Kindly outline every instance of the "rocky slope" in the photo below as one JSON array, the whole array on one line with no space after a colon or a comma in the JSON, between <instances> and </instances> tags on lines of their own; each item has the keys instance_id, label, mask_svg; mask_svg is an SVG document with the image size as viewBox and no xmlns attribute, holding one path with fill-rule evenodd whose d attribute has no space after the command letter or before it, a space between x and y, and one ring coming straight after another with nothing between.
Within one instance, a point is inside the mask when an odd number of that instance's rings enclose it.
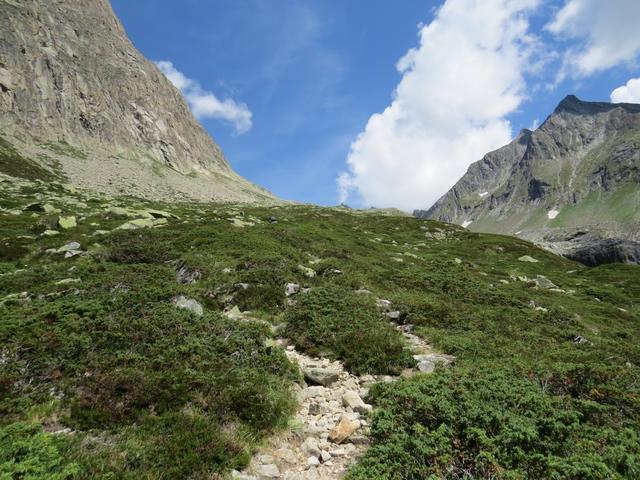
<instances>
[{"instance_id":1,"label":"rocky slope","mask_svg":"<svg viewBox=\"0 0 640 480\"><path fill-rule=\"evenodd\" d=\"M640 105L585 102L568 95L536 131L524 130L508 145L488 154L481 160L471 165L466 173L455 186L428 210L414 212L416 216L457 223L476 231L514 234L539 243L555 251L590 264L614 261L637 263L640 253L638 233L640 229Z\"/></svg>"},{"instance_id":2,"label":"rocky slope","mask_svg":"<svg viewBox=\"0 0 640 480\"><path fill-rule=\"evenodd\" d=\"M235 174L225 159L221 150L194 118L178 90L131 43L107 0L30 0L24 2L1 0L0 8L0 135L21 153L48 168L58 169L74 183L106 191L136 194L152 198L188 197L209 200L274 200L270 194Z\"/></svg>"}]
</instances>

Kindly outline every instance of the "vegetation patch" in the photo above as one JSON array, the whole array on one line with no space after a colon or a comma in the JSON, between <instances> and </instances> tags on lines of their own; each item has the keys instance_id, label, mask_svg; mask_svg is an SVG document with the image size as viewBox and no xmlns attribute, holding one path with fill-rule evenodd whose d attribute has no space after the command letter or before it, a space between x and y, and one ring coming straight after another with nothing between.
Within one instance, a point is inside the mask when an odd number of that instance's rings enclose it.
<instances>
[{"instance_id":1,"label":"vegetation patch","mask_svg":"<svg viewBox=\"0 0 640 480\"><path fill-rule=\"evenodd\" d=\"M36 162L21 156L9 142L0 136L0 172L10 176L22 178L30 180L39 180L46 181L59 180L62 176L43 167Z\"/></svg>"},{"instance_id":2,"label":"vegetation patch","mask_svg":"<svg viewBox=\"0 0 640 480\"><path fill-rule=\"evenodd\" d=\"M397 332L380 314L370 300L336 287L317 288L301 296L297 304L287 311L285 318L288 324L284 334L292 339L296 346L312 355L323 353L342 360L349 370L356 373L399 374L402 369L415 365Z\"/></svg>"},{"instance_id":3,"label":"vegetation patch","mask_svg":"<svg viewBox=\"0 0 640 480\"><path fill-rule=\"evenodd\" d=\"M373 387L368 402L374 402L370 450L348 475L352 478L638 479L640 406L640 280L638 266L608 265L590 269L559 257L516 238L475 233L450 225L407 217L306 206L260 208L243 205L164 204L127 198L112 198L54 183L21 180L2 182L0 232L0 478L223 478L231 469L243 467L262 438L285 426L295 406L294 389L301 376L274 340L272 330L291 339L300 350L341 360L352 373L398 373L414 363L398 331L376 307L376 299L389 299L398 317L439 351L457 356L454 365L431 374ZM166 225L117 230L129 218L106 212L112 206L139 211L151 209L170 212ZM51 234L57 215L75 215L77 226ZM201 316L173 305L179 295L201 304ZM25 208L37 202L54 206L61 214ZM539 274L558 287L552 290L538 286ZM222 312L236 307L245 314L232 320ZM232 218L250 219L251 226L235 227ZM59 248L72 244L77 254L68 255ZM518 261L527 254L539 263ZM285 293L288 283L298 287Z\"/></svg>"}]
</instances>

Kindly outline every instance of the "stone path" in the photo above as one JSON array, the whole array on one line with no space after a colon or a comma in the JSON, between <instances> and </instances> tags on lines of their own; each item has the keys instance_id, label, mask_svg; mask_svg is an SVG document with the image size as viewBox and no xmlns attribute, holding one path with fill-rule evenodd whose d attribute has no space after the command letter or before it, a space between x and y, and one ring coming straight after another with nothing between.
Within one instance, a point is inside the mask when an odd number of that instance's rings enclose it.
<instances>
[{"instance_id":1,"label":"stone path","mask_svg":"<svg viewBox=\"0 0 640 480\"><path fill-rule=\"evenodd\" d=\"M397 377L364 375L356 376L346 371L341 362L309 356L299 352L282 337L277 342L284 347L290 360L298 364L305 377L305 385L297 391L299 406L290 430L268 439L243 472L233 472L232 477L239 480L281 479L286 480L332 480L342 478L346 471L367 449L369 442L367 435L369 426L366 415L372 408L361 399L367 396L368 389L373 383L394 381ZM421 338L413 334L411 325L397 325L391 322L402 334L413 351L417 364L417 369L405 370L401 376L432 372L438 363L450 364L454 357L437 353ZM390 301L379 301L378 305L391 319L395 313L389 310Z\"/></svg>"}]
</instances>

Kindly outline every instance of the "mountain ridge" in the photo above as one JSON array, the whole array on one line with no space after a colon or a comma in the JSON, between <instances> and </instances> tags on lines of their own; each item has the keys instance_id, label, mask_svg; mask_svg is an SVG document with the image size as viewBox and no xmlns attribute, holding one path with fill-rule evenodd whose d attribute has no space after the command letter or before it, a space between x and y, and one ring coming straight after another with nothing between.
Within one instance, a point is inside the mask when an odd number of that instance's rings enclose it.
<instances>
[{"instance_id":1,"label":"mountain ridge","mask_svg":"<svg viewBox=\"0 0 640 480\"><path fill-rule=\"evenodd\" d=\"M488 153L479 161L472 164L462 178L428 210L416 210L413 215L464 225L472 230L515 235L538 243L559 253L574 254L572 247L557 250L563 231L567 239L579 228L591 232L592 242L579 248L591 248L602 239L616 239L636 242L640 215L640 105L624 103L586 102L568 94L558 105L550 116L534 131L523 129L515 139L504 147ZM640 245L622 256L635 263L640 257ZM619 257L618 252L602 256Z\"/></svg>"}]
</instances>

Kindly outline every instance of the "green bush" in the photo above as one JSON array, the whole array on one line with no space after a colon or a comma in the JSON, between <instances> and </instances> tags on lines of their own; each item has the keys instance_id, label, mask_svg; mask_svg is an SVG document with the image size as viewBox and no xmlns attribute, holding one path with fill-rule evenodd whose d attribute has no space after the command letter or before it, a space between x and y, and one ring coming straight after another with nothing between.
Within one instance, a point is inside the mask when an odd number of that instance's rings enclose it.
<instances>
[{"instance_id":1,"label":"green bush","mask_svg":"<svg viewBox=\"0 0 640 480\"><path fill-rule=\"evenodd\" d=\"M21 479L30 480L62 480L76 478L80 470L77 464L67 463L56 445L55 437L42 431L42 427L38 424L21 422L0 426L0 480L7 480Z\"/></svg>"},{"instance_id":2,"label":"green bush","mask_svg":"<svg viewBox=\"0 0 640 480\"><path fill-rule=\"evenodd\" d=\"M110 247L106 253L106 257L109 261L125 264L146 263L150 264L166 262L174 258L171 251L167 249L167 246L153 239L151 235L147 232L142 232L136 230L132 231L124 232L109 237L108 242Z\"/></svg>"},{"instance_id":3,"label":"green bush","mask_svg":"<svg viewBox=\"0 0 640 480\"><path fill-rule=\"evenodd\" d=\"M285 317L287 324L285 335L292 339L296 346L312 354L324 352L343 361L347 369L355 373L398 374L402 369L415 365L399 333L379 314L370 298L364 298L338 287L322 287L313 289L309 293L297 295L297 304L287 311Z\"/></svg>"},{"instance_id":4,"label":"green bush","mask_svg":"<svg viewBox=\"0 0 640 480\"><path fill-rule=\"evenodd\" d=\"M460 478L489 479L587 479L640 478L640 434L635 423L620 419L615 410L592 401L545 392L540 385L525 378L518 372L498 369L498 365L487 364L477 368L441 370L432 375L400 381L393 385L378 384L371 391L373 402L381 409L375 412L372 428L373 445L360 463L348 473L348 480L409 478L413 479ZM619 421L614 427L603 428L599 423L591 421L595 411L600 415L614 415Z\"/></svg>"},{"instance_id":5,"label":"green bush","mask_svg":"<svg viewBox=\"0 0 640 480\"><path fill-rule=\"evenodd\" d=\"M15 415L18 407L14 397L39 403L49 398L50 390L62 392L61 408L63 423L78 432L68 439L64 455L68 462L80 464L87 478L93 478L105 469L135 478L184 478L196 473L219 472L238 467L248 460L248 449L256 438L284 425L296 406L291 386L298 377L297 369L288 361L283 351L266 345L269 329L260 323L234 322L217 313L207 313L202 318L172 306L166 297L162 302L153 302L163 290L148 284L132 285L128 293L112 294L99 282L89 299L72 295L51 302L33 301L28 308L5 309L0 329L0 344L21 346L18 350L6 350L0 378L0 404L6 412ZM107 432L111 435L106 445L99 444L84 456L82 439L93 430ZM246 432L241 436L228 434L233 425L233 431ZM168 465L177 459L179 464Z\"/></svg>"}]
</instances>

